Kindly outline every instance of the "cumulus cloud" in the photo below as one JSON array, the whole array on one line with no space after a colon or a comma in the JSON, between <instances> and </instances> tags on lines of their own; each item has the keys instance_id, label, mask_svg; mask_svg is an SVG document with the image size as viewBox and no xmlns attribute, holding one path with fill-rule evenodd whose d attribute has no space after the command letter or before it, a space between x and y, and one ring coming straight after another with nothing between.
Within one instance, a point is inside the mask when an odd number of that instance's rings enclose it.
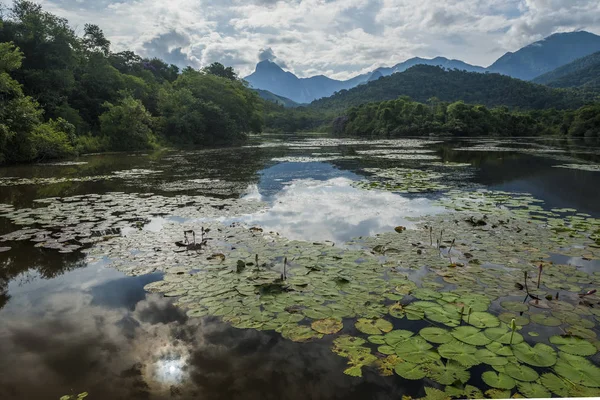
<instances>
[{"instance_id":1,"label":"cumulus cloud","mask_svg":"<svg viewBox=\"0 0 600 400\"><path fill-rule=\"evenodd\" d=\"M556 32L584 29L600 34L600 3L596 0L449 0L445 1L427 0L416 2L412 0L220 0L138 0L134 1L104 0L85 2L78 0L41 0L42 5L49 10L67 18L78 28L89 22L101 25L116 50L132 49L145 55L163 57L173 62L200 67L214 61L220 61L237 69L242 76L250 73L258 60L256 54L270 49L280 65L284 60L288 69L300 76L324 74L337 78L345 78L382 66L390 66L414 56L445 56L484 66L489 65L505 52L514 50ZM186 41L171 43L172 31L185 37Z\"/></svg>"}]
</instances>

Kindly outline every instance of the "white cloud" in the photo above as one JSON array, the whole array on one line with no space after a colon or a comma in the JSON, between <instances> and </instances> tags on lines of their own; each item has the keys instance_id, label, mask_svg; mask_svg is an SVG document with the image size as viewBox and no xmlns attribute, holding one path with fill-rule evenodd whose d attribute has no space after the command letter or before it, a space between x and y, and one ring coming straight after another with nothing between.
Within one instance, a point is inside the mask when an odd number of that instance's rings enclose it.
<instances>
[{"instance_id":1,"label":"white cloud","mask_svg":"<svg viewBox=\"0 0 600 400\"><path fill-rule=\"evenodd\" d=\"M132 49L143 55L160 57L196 67L216 61L235 67L243 76L251 72L261 50L271 48L280 62L284 62L290 70L300 76L324 74L337 78L346 78L382 65L392 65L414 56L430 57L440 55L486 66L507 51L511 51L556 32L583 29L600 34L600 3L596 0L290 0L100 0L86 2L75 0L41 0L41 4L48 10L65 17L80 31L84 23L98 23L111 40L116 50ZM186 39L175 43L173 37Z\"/></svg>"}]
</instances>

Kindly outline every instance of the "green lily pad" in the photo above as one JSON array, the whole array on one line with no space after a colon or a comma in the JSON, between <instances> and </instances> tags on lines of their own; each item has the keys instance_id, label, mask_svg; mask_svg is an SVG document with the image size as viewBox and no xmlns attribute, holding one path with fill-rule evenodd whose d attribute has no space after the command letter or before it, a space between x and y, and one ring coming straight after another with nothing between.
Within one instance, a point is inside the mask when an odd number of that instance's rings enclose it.
<instances>
[{"instance_id":1,"label":"green lily pad","mask_svg":"<svg viewBox=\"0 0 600 400\"><path fill-rule=\"evenodd\" d=\"M508 364L508 360L504 357L498 355L487 349L480 349L473 355L483 363L493 366L502 366Z\"/></svg>"},{"instance_id":2,"label":"green lily pad","mask_svg":"<svg viewBox=\"0 0 600 400\"><path fill-rule=\"evenodd\" d=\"M390 332L393 328L393 326L390 322L383 319L370 319L362 318L357 320L355 326L360 332L371 335L379 335L386 332Z\"/></svg>"},{"instance_id":3,"label":"green lily pad","mask_svg":"<svg viewBox=\"0 0 600 400\"><path fill-rule=\"evenodd\" d=\"M511 394L511 390L493 389L488 389L490 390L486 390L485 394L488 398L493 399L506 399L510 398Z\"/></svg>"},{"instance_id":4,"label":"green lily pad","mask_svg":"<svg viewBox=\"0 0 600 400\"><path fill-rule=\"evenodd\" d=\"M558 335L550 337L549 341L553 344L557 345L559 350L573 355L584 356L591 356L596 354L597 350L595 346L591 343L586 340L577 337L571 336L559 336Z\"/></svg>"},{"instance_id":5,"label":"green lily pad","mask_svg":"<svg viewBox=\"0 0 600 400\"><path fill-rule=\"evenodd\" d=\"M527 317L511 313L501 313L498 317L501 321L507 324L511 323L512 319L515 319L515 323L519 326L523 326L527 325L531 322L530 321Z\"/></svg>"},{"instance_id":6,"label":"green lily pad","mask_svg":"<svg viewBox=\"0 0 600 400\"><path fill-rule=\"evenodd\" d=\"M551 367L556 363L557 359L556 353L552 347L542 343L538 343L533 347L524 342L518 344L512 345L512 347L515 357L520 361L536 367Z\"/></svg>"},{"instance_id":7,"label":"green lily pad","mask_svg":"<svg viewBox=\"0 0 600 400\"><path fill-rule=\"evenodd\" d=\"M427 327L420 330L419 334L428 341L432 343L441 344L449 342L453 340L453 338L449 331L441 328L433 327Z\"/></svg>"},{"instance_id":8,"label":"green lily pad","mask_svg":"<svg viewBox=\"0 0 600 400\"><path fill-rule=\"evenodd\" d=\"M517 332L513 332L503 327L498 327L496 328L489 328L484 331L484 334L490 339L496 342L509 345L522 343L524 340L523 336Z\"/></svg>"},{"instance_id":9,"label":"green lily pad","mask_svg":"<svg viewBox=\"0 0 600 400\"><path fill-rule=\"evenodd\" d=\"M521 394L528 398L547 398L551 397L550 392L542 385L537 383L527 382L517 382L517 388Z\"/></svg>"},{"instance_id":10,"label":"green lily pad","mask_svg":"<svg viewBox=\"0 0 600 400\"><path fill-rule=\"evenodd\" d=\"M387 345L382 345L378 347L377 351L380 353L387 355L395 355L395 348L391 346Z\"/></svg>"},{"instance_id":11,"label":"green lily pad","mask_svg":"<svg viewBox=\"0 0 600 400\"><path fill-rule=\"evenodd\" d=\"M312 330L311 327L302 325L297 325L295 326L291 326L281 332L282 336L295 342L303 342L308 341L314 339L322 338L323 335Z\"/></svg>"},{"instance_id":12,"label":"green lily pad","mask_svg":"<svg viewBox=\"0 0 600 400\"><path fill-rule=\"evenodd\" d=\"M537 372L531 368L525 365L520 364L511 363L505 366L505 373L514 379L525 382L532 382L537 380L539 376Z\"/></svg>"},{"instance_id":13,"label":"green lily pad","mask_svg":"<svg viewBox=\"0 0 600 400\"><path fill-rule=\"evenodd\" d=\"M487 345L486 344L486 348L494 353L505 357L514 356L514 355L510 346L505 346L498 342L493 342ZM496 329L494 328L489 328L492 329Z\"/></svg>"},{"instance_id":14,"label":"green lily pad","mask_svg":"<svg viewBox=\"0 0 600 400\"><path fill-rule=\"evenodd\" d=\"M566 329L567 333L573 336L576 336L585 339L591 340L595 339L597 335L596 334L593 330L581 327L582 326L571 326Z\"/></svg>"},{"instance_id":15,"label":"green lily pad","mask_svg":"<svg viewBox=\"0 0 600 400\"><path fill-rule=\"evenodd\" d=\"M405 379L412 380L419 380L425 378L429 372L426 364L416 364L412 363L402 360L395 365L394 371L398 375Z\"/></svg>"},{"instance_id":16,"label":"green lily pad","mask_svg":"<svg viewBox=\"0 0 600 400\"><path fill-rule=\"evenodd\" d=\"M403 342L407 339L411 337L414 333L410 331L406 330L394 330L384 335L384 339L385 343L393 347L395 347L398 343Z\"/></svg>"},{"instance_id":17,"label":"green lily pad","mask_svg":"<svg viewBox=\"0 0 600 400\"><path fill-rule=\"evenodd\" d=\"M466 314L463 318L464 321L478 328L491 328L496 327L500 325L499 319L495 316L489 313L485 312L473 312L470 316Z\"/></svg>"},{"instance_id":18,"label":"green lily pad","mask_svg":"<svg viewBox=\"0 0 600 400\"><path fill-rule=\"evenodd\" d=\"M482 374L482 379L487 385L497 389L509 390L515 387L516 383L514 379L507 375L503 373L498 373L491 371L487 371Z\"/></svg>"},{"instance_id":19,"label":"green lily pad","mask_svg":"<svg viewBox=\"0 0 600 400\"><path fill-rule=\"evenodd\" d=\"M569 397L571 393L571 385L569 384L563 379L552 373L543 373L540 378L540 383L546 388L553 393L561 397Z\"/></svg>"},{"instance_id":20,"label":"green lily pad","mask_svg":"<svg viewBox=\"0 0 600 400\"><path fill-rule=\"evenodd\" d=\"M432 345L419 336L415 336L397 344L395 348L396 355L405 360L410 362L419 364L438 360L441 356L436 352L432 350L431 351Z\"/></svg>"},{"instance_id":21,"label":"green lily pad","mask_svg":"<svg viewBox=\"0 0 600 400\"><path fill-rule=\"evenodd\" d=\"M433 363L429 365L429 377L435 381L443 385L451 385L458 382L463 383L467 382L470 378L470 373L458 363L450 359L446 364L439 362Z\"/></svg>"},{"instance_id":22,"label":"green lily pad","mask_svg":"<svg viewBox=\"0 0 600 400\"><path fill-rule=\"evenodd\" d=\"M492 342L492 340L485 336L481 330L471 326L462 326L454 329L451 333L453 337L465 343L475 346L481 346L486 345Z\"/></svg>"},{"instance_id":23,"label":"green lily pad","mask_svg":"<svg viewBox=\"0 0 600 400\"><path fill-rule=\"evenodd\" d=\"M561 320L553 316L541 313L535 313L537 314L532 314L530 317L531 321L538 324L546 326L558 326L562 324Z\"/></svg>"},{"instance_id":24,"label":"green lily pad","mask_svg":"<svg viewBox=\"0 0 600 400\"><path fill-rule=\"evenodd\" d=\"M424 388L426 396L421 399L423 400L449 400L449 399L446 393L436 388L430 387L426 387Z\"/></svg>"},{"instance_id":25,"label":"green lily pad","mask_svg":"<svg viewBox=\"0 0 600 400\"><path fill-rule=\"evenodd\" d=\"M464 388L460 387L452 386L446 386L445 391L447 395L454 398L469 399L482 399L484 396L480 389L474 386L470 385L466 385Z\"/></svg>"},{"instance_id":26,"label":"green lily pad","mask_svg":"<svg viewBox=\"0 0 600 400\"><path fill-rule=\"evenodd\" d=\"M579 384L586 387L599 388L600 386L600 368L585 358L577 356L567 355L561 352L561 356L554 366L553 368L556 373L574 384Z\"/></svg>"},{"instance_id":27,"label":"green lily pad","mask_svg":"<svg viewBox=\"0 0 600 400\"><path fill-rule=\"evenodd\" d=\"M481 363L475 356L477 349L475 346L469 345L456 340L451 342L443 344L439 346L438 351L439 355L447 359L455 360L465 367L469 367L477 365Z\"/></svg>"},{"instance_id":28,"label":"green lily pad","mask_svg":"<svg viewBox=\"0 0 600 400\"><path fill-rule=\"evenodd\" d=\"M367 338L367 340L372 343L380 345L385 344L385 337L382 335L372 335Z\"/></svg>"},{"instance_id":29,"label":"green lily pad","mask_svg":"<svg viewBox=\"0 0 600 400\"><path fill-rule=\"evenodd\" d=\"M526 304L520 302L510 301L505 301L500 303L501 306L506 309L510 311L517 312L524 312L528 310L529 306Z\"/></svg>"},{"instance_id":30,"label":"green lily pad","mask_svg":"<svg viewBox=\"0 0 600 400\"><path fill-rule=\"evenodd\" d=\"M319 333L324 334L333 334L339 332L343 327L342 321L334 318L328 318L324 319L315 321L311 324L312 329Z\"/></svg>"}]
</instances>

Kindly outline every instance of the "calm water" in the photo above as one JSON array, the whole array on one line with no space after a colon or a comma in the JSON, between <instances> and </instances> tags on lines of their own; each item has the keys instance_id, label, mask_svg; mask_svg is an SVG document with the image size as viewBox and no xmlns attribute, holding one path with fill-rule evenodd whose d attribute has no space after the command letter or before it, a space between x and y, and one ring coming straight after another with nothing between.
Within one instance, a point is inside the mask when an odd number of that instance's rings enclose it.
<instances>
[{"instance_id":1,"label":"calm water","mask_svg":"<svg viewBox=\"0 0 600 400\"><path fill-rule=\"evenodd\" d=\"M0 243L13 249L0 254L0 399L58 399L61 395L89 391L91 399L154 399L173 398L234 399L384 399L423 395L421 386L409 385L398 376L382 377L366 368L364 378L353 378L342 374L346 360L331 352L331 338L301 345L282 338L278 333L234 329L214 318L192 319L173 305L173 299L145 292L143 286L162 277L157 273L132 278L103 265L88 266L81 252L65 254L33 247L29 241ZM405 195L356 189L350 184L365 177L364 168L417 167L439 160L471 164L451 180L458 187L527 192L545 201L544 208L569 207L600 217L600 173L553 167L559 164L599 162L600 147L594 143L550 143L528 140L495 144L494 150L489 142L459 141L424 145L435 158L424 160L396 160L356 155L356 151L386 149L390 144L319 142L306 138L297 138L297 145L284 145L277 136L242 148L148 154L91 155L76 160L86 164L20 166L0 169L0 177L36 178L107 176L115 171L150 170L155 172L141 177L7 186L0 186L0 202L20 208L33 207L35 199L117 191L160 194L168 196L204 194L208 196L259 198L271 205L267 212L233 218L280 233L292 239L315 241L329 240L340 244L354 237L388 231L399 225L410 225L406 218L438 212L429 200L437 195ZM0 235L19 229L0 217ZM159 230L162 219L155 219L144 229ZM548 151L551 144L562 152ZM509 146L516 151L496 151Z\"/></svg>"}]
</instances>

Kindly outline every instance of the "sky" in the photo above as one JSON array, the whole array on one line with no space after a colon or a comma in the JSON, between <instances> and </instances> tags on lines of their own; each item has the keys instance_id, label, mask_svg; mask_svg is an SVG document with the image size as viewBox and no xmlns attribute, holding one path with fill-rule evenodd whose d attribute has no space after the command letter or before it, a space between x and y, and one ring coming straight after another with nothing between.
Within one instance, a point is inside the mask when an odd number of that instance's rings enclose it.
<instances>
[{"instance_id":1,"label":"sky","mask_svg":"<svg viewBox=\"0 0 600 400\"><path fill-rule=\"evenodd\" d=\"M391 66L415 56L431 58L437 56L459 59L475 65L488 66L507 51L512 51L557 32L584 30L600 34L600 1L594 0L278 0L37 0L45 9L68 19L77 33L81 34L85 23L98 24L111 41L113 51L132 50L145 57L158 57L182 67L189 65L197 69L216 61L235 68L242 77L250 74L259 60L269 59L301 77L323 74L338 79L345 79L381 66ZM0 0L7 5L11 0Z\"/></svg>"}]
</instances>

